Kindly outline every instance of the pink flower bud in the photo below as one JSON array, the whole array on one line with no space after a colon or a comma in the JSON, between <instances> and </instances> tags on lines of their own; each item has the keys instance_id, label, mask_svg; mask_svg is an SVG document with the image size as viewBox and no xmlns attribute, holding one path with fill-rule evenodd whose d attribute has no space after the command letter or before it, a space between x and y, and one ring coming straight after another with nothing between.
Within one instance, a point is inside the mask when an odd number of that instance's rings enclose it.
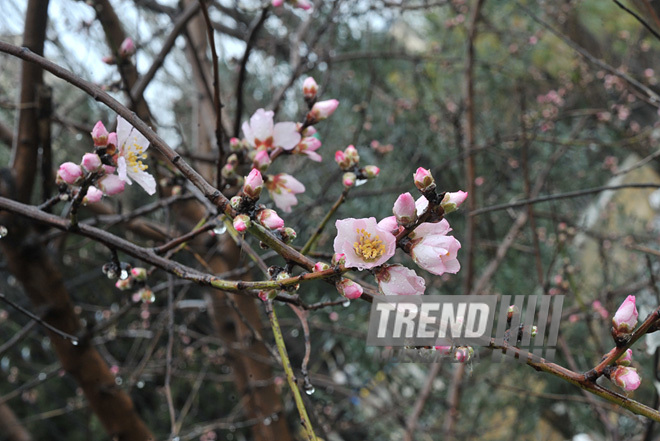
<instances>
[{"instance_id":1,"label":"pink flower bud","mask_svg":"<svg viewBox=\"0 0 660 441\"><path fill-rule=\"evenodd\" d=\"M356 173L349 172L344 174L342 178L342 183L345 188L349 188L354 186L357 178L355 174Z\"/></svg>"},{"instance_id":2,"label":"pink flower bud","mask_svg":"<svg viewBox=\"0 0 660 441\"><path fill-rule=\"evenodd\" d=\"M282 238L283 242L288 244L292 242L296 239L297 235L296 231L292 228L288 227L285 227L285 228L278 230Z\"/></svg>"},{"instance_id":3,"label":"pink flower bud","mask_svg":"<svg viewBox=\"0 0 660 441\"><path fill-rule=\"evenodd\" d=\"M270 209L263 209L257 213L257 221L265 227L274 230L284 227L284 222L277 214L274 210Z\"/></svg>"},{"instance_id":4,"label":"pink flower bud","mask_svg":"<svg viewBox=\"0 0 660 441\"><path fill-rule=\"evenodd\" d=\"M143 303L150 304L154 302L155 300L155 296L152 290L148 287L143 287L136 293L142 301Z\"/></svg>"},{"instance_id":5,"label":"pink flower bud","mask_svg":"<svg viewBox=\"0 0 660 441\"><path fill-rule=\"evenodd\" d=\"M249 216L245 215L242 214L235 217L233 221L233 225L236 231L240 233L246 231L249 227L251 223Z\"/></svg>"},{"instance_id":6,"label":"pink flower bud","mask_svg":"<svg viewBox=\"0 0 660 441\"><path fill-rule=\"evenodd\" d=\"M269 153L265 150L261 150L256 152L253 162L253 167L261 172L265 172L268 168L272 162Z\"/></svg>"},{"instance_id":7,"label":"pink flower bud","mask_svg":"<svg viewBox=\"0 0 660 441\"><path fill-rule=\"evenodd\" d=\"M230 200L230 205L236 210L238 210L241 205L243 201L243 199L239 196L233 196Z\"/></svg>"},{"instance_id":8,"label":"pink flower bud","mask_svg":"<svg viewBox=\"0 0 660 441\"><path fill-rule=\"evenodd\" d=\"M464 202L469 193L461 191L451 193L446 193L442 201L441 200L441 205L446 213L450 213L457 210L458 207Z\"/></svg>"},{"instance_id":9,"label":"pink flower bud","mask_svg":"<svg viewBox=\"0 0 660 441\"><path fill-rule=\"evenodd\" d=\"M636 307L636 297L630 294L621 305L613 317L612 322L614 329L617 333L631 333L637 324L638 314Z\"/></svg>"},{"instance_id":10,"label":"pink flower bud","mask_svg":"<svg viewBox=\"0 0 660 441\"><path fill-rule=\"evenodd\" d=\"M465 363L470 360L474 352L473 348L468 346L469 347L461 347L457 348L455 353L454 356L455 360L460 363Z\"/></svg>"},{"instance_id":11,"label":"pink flower bud","mask_svg":"<svg viewBox=\"0 0 660 441\"><path fill-rule=\"evenodd\" d=\"M136 53L136 48L135 44L131 38L129 37L124 40L121 44L119 50L119 54L122 58L126 58Z\"/></svg>"},{"instance_id":12,"label":"pink flower bud","mask_svg":"<svg viewBox=\"0 0 660 441\"><path fill-rule=\"evenodd\" d=\"M422 192L424 192L435 189L435 183L432 175L430 171L421 167L419 167L414 175L414 182L416 187Z\"/></svg>"},{"instance_id":13,"label":"pink flower bud","mask_svg":"<svg viewBox=\"0 0 660 441\"><path fill-rule=\"evenodd\" d=\"M115 172L116 168L108 165L103 165L102 167L105 173L108 174L112 174Z\"/></svg>"},{"instance_id":14,"label":"pink flower bud","mask_svg":"<svg viewBox=\"0 0 660 441\"><path fill-rule=\"evenodd\" d=\"M610 378L612 382L623 389L627 391L634 391L639 387L641 383L641 379L637 372L635 368L624 366L617 366L610 374Z\"/></svg>"},{"instance_id":15,"label":"pink flower bud","mask_svg":"<svg viewBox=\"0 0 660 441\"><path fill-rule=\"evenodd\" d=\"M110 55L109 56L105 56L101 58L102 62L108 65L115 65L116 63L115 57Z\"/></svg>"},{"instance_id":16,"label":"pink flower bud","mask_svg":"<svg viewBox=\"0 0 660 441\"><path fill-rule=\"evenodd\" d=\"M394 204L393 208L393 212L396 218L398 223L403 226L407 226L413 224L416 220L416 213L415 200L410 193L402 193L397 199Z\"/></svg>"},{"instance_id":17,"label":"pink flower bud","mask_svg":"<svg viewBox=\"0 0 660 441\"><path fill-rule=\"evenodd\" d=\"M232 151L237 151L241 149L242 148L242 144L240 140L238 138L234 137L232 137L229 142L231 152Z\"/></svg>"},{"instance_id":18,"label":"pink flower bud","mask_svg":"<svg viewBox=\"0 0 660 441\"><path fill-rule=\"evenodd\" d=\"M344 265L345 263L346 258L345 254L341 253L336 253L332 255L331 263L333 266L340 265Z\"/></svg>"},{"instance_id":19,"label":"pink flower bud","mask_svg":"<svg viewBox=\"0 0 660 441\"><path fill-rule=\"evenodd\" d=\"M335 161L339 166L342 170L346 170L350 168L352 164L351 165L351 161L346 155L343 151L342 151L337 150L335 154Z\"/></svg>"},{"instance_id":20,"label":"pink flower bud","mask_svg":"<svg viewBox=\"0 0 660 441\"><path fill-rule=\"evenodd\" d=\"M100 190L105 194L109 196L115 195L124 192L125 183L119 176L110 174L112 175L107 175L98 180L97 184Z\"/></svg>"},{"instance_id":21,"label":"pink flower bud","mask_svg":"<svg viewBox=\"0 0 660 441\"><path fill-rule=\"evenodd\" d=\"M307 118L313 123L315 123L326 119L334 113L339 104L339 101L335 99L330 99L332 100L328 100L315 103L314 105L308 114Z\"/></svg>"},{"instance_id":22,"label":"pink flower bud","mask_svg":"<svg viewBox=\"0 0 660 441\"><path fill-rule=\"evenodd\" d=\"M345 297L350 300L358 299L363 293L363 289L358 283L354 282L350 279L342 278L341 281L336 283L336 287L341 295Z\"/></svg>"},{"instance_id":23,"label":"pink flower bud","mask_svg":"<svg viewBox=\"0 0 660 441\"><path fill-rule=\"evenodd\" d=\"M628 366L631 364L632 360L632 349L629 348L629 349L616 360L616 364L619 365L624 366Z\"/></svg>"},{"instance_id":24,"label":"pink flower bud","mask_svg":"<svg viewBox=\"0 0 660 441\"><path fill-rule=\"evenodd\" d=\"M349 162L349 166L357 165L359 162L360 158L359 154L357 150L353 145L349 145L344 151L344 153L346 156Z\"/></svg>"},{"instance_id":25,"label":"pink flower bud","mask_svg":"<svg viewBox=\"0 0 660 441\"><path fill-rule=\"evenodd\" d=\"M374 165L368 165L364 167L364 173L367 179L372 179L377 177L380 171L379 167L378 167Z\"/></svg>"},{"instance_id":26,"label":"pink flower bud","mask_svg":"<svg viewBox=\"0 0 660 441\"><path fill-rule=\"evenodd\" d=\"M259 291L258 295L261 300L265 302L266 301L269 299L268 293L265 291Z\"/></svg>"},{"instance_id":27,"label":"pink flower bud","mask_svg":"<svg viewBox=\"0 0 660 441\"><path fill-rule=\"evenodd\" d=\"M313 272L318 272L326 270L330 268L330 267L331 266L326 263L322 262L318 262L314 265Z\"/></svg>"},{"instance_id":28,"label":"pink flower bud","mask_svg":"<svg viewBox=\"0 0 660 441\"><path fill-rule=\"evenodd\" d=\"M318 91L318 86L316 82L313 77L307 77L303 83L303 94L305 99L310 101L315 99Z\"/></svg>"},{"instance_id":29,"label":"pink flower bud","mask_svg":"<svg viewBox=\"0 0 660 441\"><path fill-rule=\"evenodd\" d=\"M243 191L247 197L254 200L258 199L262 190L264 182L260 171L256 169L253 169L245 179L245 182L243 186Z\"/></svg>"},{"instance_id":30,"label":"pink flower bud","mask_svg":"<svg viewBox=\"0 0 660 441\"><path fill-rule=\"evenodd\" d=\"M125 278L127 279L118 279L115 285L116 287L117 288L123 291L127 290L132 288L133 284L133 279L129 278Z\"/></svg>"},{"instance_id":31,"label":"pink flower bud","mask_svg":"<svg viewBox=\"0 0 660 441\"><path fill-rule=\"evenodd\" d=\"M95 125L91 133L95 146L99 147L103 147L107 145L108 141L108 137L109 133L108 132L101 121L98 121Z\"/></svg>"},{"instance_id":32,"label":"pink flower bud","mask_svg":"<svg viewBox=\"0 0 660 441\"><path fill-rule=\"evenodd\" d=\"M97 188L93 186L89 186L86 194L83 200L83 204L91 203L95 203L100 201L103 195L103 192Z\"/></svg>"},{"instance_id":33,"label":"pink flower bud","mask_svg":"<svg viewBox=\"0 0 660 441\"><path fill-rule=\"evenodd\" d=\"M71 185L76 185L82 182L83 178L83 172L82 168L78 165L71 162L66 162L61 164L58 171L57 176L56 182L59 184L64 183Z\"/></svg>"},{"instance_id":34,"label":"pink flower bud","mask_svg":"<svg viewBox=\"0 0 660 441\"><path fill-rule=\"evenodd\" d=\"M137 281L146 281L148 276L146 268L140 267L135 267L131 269L131 276Z\"/></svg>"},{"instance_id":35,"label":"pink flower bud","mask_svg":"<svg viewBox=\"0 0 660 441\"><path fill-rule=\"evenodd\" d=\"M118 140L116 132L111 132L108 136L107 145L115 148L118 147Z\"/></svg>"},{"instance_id":36,"label":"pink flower bud","mask_svg":"<svg viewBox=\"0 0 660 441\"><path fill-rule=\"evenodd\" d=\"M272 6L274 7L278 7L283 5L284 1L285 0L272 0Z\"/></svg>"},{"instance_id":37,"label":"pink flower bud","mask_svg":"<svg viewBox=\"0 0 660 441\"><path fill-rule=\"evenodd\" d=\"M83 156L81 164L83 168L89 172L95 172L102 168L102 163L100 158L97 154L93 153L87 153Z\"/></svg>"}]
</instances>

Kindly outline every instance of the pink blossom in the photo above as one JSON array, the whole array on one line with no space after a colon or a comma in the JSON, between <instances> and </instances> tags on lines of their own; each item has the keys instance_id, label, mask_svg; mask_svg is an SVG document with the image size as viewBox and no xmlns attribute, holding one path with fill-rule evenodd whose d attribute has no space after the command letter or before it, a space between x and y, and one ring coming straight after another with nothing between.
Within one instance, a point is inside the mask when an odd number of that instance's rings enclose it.
<instances>
[{"instance_id":1,"label":"pink blossom","mask_svg":"<svg viewBox=\"0 0 660 441\"><path fill-rule=\"evenodd\" d=\"M419 167L414 174L414 183L417 188L422 192L434 189L435 187L435 182L430 170Z\"/></svg>"},{"instance_id":2,"label":"pink blossom","mask_svg":"<svg viewBox=\"0 0 660 441\"><path fill-rule=\"evenodd\" d=\"M460 269L460 264L457 259L457 253L461 246L460 242L452 236L446 236L451 229L447 221L444 219L437 223L423 223L416 228L409 236L413 241L413 246L411 251L411 255L414 261L421 267L434 274L439 275L446 273L456 274Z\"/></svg>"},{"instance_id":3,"label":"pink blossom","mask_svg":"<svg viewBox=\"0 0 660 441\"><path fill-rule=\"evenodd\" d=\"M342 278L341 281L336 283L336 287L341 295L345 297L350 300L358 299L363 293L363 288L357 283L351 280L346 278Z\"/></svg>"},{"instance_id":4,"label":"pink blossom","mask_svg":"<svg viewBox=\"0 0 660 441\"><path fill-rule=\"evenodd\" d=\"M107 145L108 141L108 136L109 134L102 122L98 121L95 125L91 133L94 143L95 147L103 147Z\"/></svg>"},{"instance_id":5,"label":"pink blossom","mask_svg":"<svg viewBox=\"0 0 660 441\"><path fill-rule=\"evenodd\" d=\"M233 226L236 231L240 233L244 232L245 231L249 228L251 222L249 216L245 215L237 215L233 220Z\"/></svg>"},{"instance_id":6,"label":"pink blossom","mask_svg":"<svg viewBox=\"0 0 660 441\"><path fill-rule=\"evenodd\" d=\"M83 178L83 172L82 168L78 165L72 162L66 162L61 164L58 171L56 181L58 183L65 183L71 185L76 185L82 182Z\"/></svg>"},{"instance_id":7,"label":"pink blossom","mask_svg":"<svg viewBox=\"0 0 660 441\"><path fill-rule=\"evenodd\" d=\"M278 215L274 210L268 209L262 209L257 214L257 221L265 227L269 229L274 230L284 227L284 222Z\"/></svg>"},{"instance_id":8,"label":"pink blossom","mask_svg":"<svg viewBox=\"0 0 660 441\"><path fill-rule=\"evenodd\" d=\"M420 295L424 294L425 288L425 280L417 275L414 271L404 266L398 265L383 265L382 269L376 272L376 278L378 282L380 292L384 295Z\"/></svg>"},{"instance_id":9,"label":"pink blossom","mask_svg":"<svg viewBox=\"0 0 660 441\"><path fill-rule=\"evenodd\" d=\"M93 153L87 153L83 156L81 164L83 168L89 172L95 172L102 168L102 163L100 158L97 154Z\"/></svg>"},{"instance_id":10,"label":"pink blossom","mask_svg":"<svg viewBox=\"0 0 660 441\"><path fill-rule=\"evenodd\" d=\"M253 161L253 167L261 172L265 172L268 168L272 162L269 153L265 150L260 150L256 152Z\"/></svg>"},{"instance_id":11,"label":"pink blossom","mask_svg":"<svg viewBox=\"0 0 660 441\"><path fill-rule=\"evenodd\" d=\"M245 179L243 187L243 191L246 196L253 200L257 200L261 193L264 183L263 178L259 170L254 168Z\"/></svg>"},{"instance_id":12,"label":"pink blossom","mask_svg":"<svg viewBox=\"0 0 660 441\"><path fill-rule=\"evenodd\" d=\"M400 227L395 216L390 216L383 219L377 224L380 228L389 232L395 235L401 231L402 227Z\"/></svg>"},{"instance_id":13,"label":"pink blossom","mask_svg":"<svg viewBox=\"0 0 660 441\"><path fill-rule=\"evenodd\" d=\"M99 189L103 191L103 193L109 196L115 195L123 192L125 187L125 183L119 176L110 174L112 175L107 175L99 179L97 182Z\"/></svg>"},{"instance_id":14,"label":"pink blossom","mask_svg":"<svg viewBox=\"0 0 660 441\"><path fill-rule=\"evenodd\" d=\"M618 386L627 391L633 391L637 389L641 383L641 379L637 372L635 368L624 366L618 366L610 375L611 381Z\"/></svg>"},{"instance_id":15,"label":"pink blossom","mask_svg":"<svg viewBox=\"0 0 660 441\"><path fill-rule=\"evenodd\" d=\"M136 53L136 47L134 41L129 37L124 40L121 44L119 50L119 55L124 58L128 57Z\"/></svg>"},{"instance_id":16,"label":"pink blossom","mask_svg":"<svg viewBox=\"0 0 660 441\"><path fill-rule=\"evenodd\" d=\"M441 205L446 213L450 213L454 211L464 202L468 195L468 192L458 191L453 193L447 192L441 202Z\"/></svg>"},{"instance_id":17,"label":"pink blossom","mask_svg":"<svg viewBox=\"0 0 660 441\"><path fill-rule=\"evenodd\" d=\"M638 314L636 307L636 299L634 295L629 295L618 309L613 318L612 323L615 330L620 333L631 333L637 324Z\"/></svg>"},{"instance_id":18,"label":"pink blossom","mask_svg":"<svg viewBox=\"0 0 660 441\"><path fill-rule=\"evenodd\" d=\"M119 157L117 161L117 173L122 180L132 186L131 179L135 180L149 195L153 195L156 191L156 183L154 177L146 171L148 166L143 164L142 160L146 159L146 151L149 146L149 141L136 129L127 121L119 115L117 118L117 139L119 151Z\"/></svg>"},{"instance_id":19,"label":"pink blossom","mask_svg":"<svg viewBox=\"0 0 660 441\"><path fill-rule=\"evenodd\" d=\"M416 212L415 201L410 193L407 192L400 195L395 202L393 208L393 212L397 220L400 225L407 226L415 222L416 218Z\"/></svg>"},{"instance_id":20,"label":"pink blossom","mask_svg":"<svg viewBox=\"0 0 660 441\"><path fill-rule=\"evenodd\" d=\"M283 150L291 150L300 142L301 136L298 132L296 124L292 122L281 122L274 125L273 120L274 112L262 109L258 109L248 122L243 122L242 129L246 139L253 147L258 148L263 147L269 150L280 146Z\"/></svg>"},{"instance_id":21,"label":"pink blossom","mask_svg":"<svg viewBox=\"0 0 660 441\"><path fill-rule=\"evenodd\" d=\"M318 85L313 77L307 77L303 83L303 95L306 100L315 100L318 90Z\"/></svg>"},{"instance_id":22,"label":"pink blossom","mask_svg":"<svg viewBox=\"0 0 660 441\"><path fill-rule=\"evenodd\" d=\"M294 148L294 153L299 154L304 154L308 156L312 161L318 162L322 162L322 156L315 152L320 148L322 144L320 140L312 136L303 138L299 144Z\"/></svg>"},{"instance_id":23,"label":"pink blossom","mask_svg":"<svg viewBox=\"0 0 660 441\"><path fill-rule=\"evenodd\" d=\"M324 120L331 116L339 105L339 101L335 99L330 99L332 100L321 101L314 104L307 117L309 121L310 120L314 123Z\"/></svg>"},{"instance_id":24,"label":"pink blossom","mask_svg":"<svg viewBox=\"0 0 660 441\"><path fill-rule=\"evenodd\" d=\"M287 213L292 211L291 207L298 203L297 199L295 195L302 193L305 191L304 185L292 176L282 173L272 176L268 176L268 179L265 185L269 192L270 196L278 208Z\"/></svg>"},{"instance_id":25,"label":"pink blossom","mask_svg":"<svg viewBox=\"0 0 660 441\"><path fill-rule=\"evenodd\" d=\"M100 201L103 195L103 192L97 188L93 186L89 186L86 194L84 198L83 197L83 202L84 204L89 203L95 203Z\"/></svg>"},{"instance_id":26,"label":"pink blossom","mask_svg":"<svg viewBox=\"0 0 660 441\"><path fill-rule=\"evenodd\" d=\"M396 239L389 231L379 228L374 217L360 219L350 218L336 221L336 226L338 233L334 241L334 249L335 253L343 253L346 257L346 262L344 266L361 269L368 269L381 265L394 255L396 247Z\"/></svg>"}]
</instances>

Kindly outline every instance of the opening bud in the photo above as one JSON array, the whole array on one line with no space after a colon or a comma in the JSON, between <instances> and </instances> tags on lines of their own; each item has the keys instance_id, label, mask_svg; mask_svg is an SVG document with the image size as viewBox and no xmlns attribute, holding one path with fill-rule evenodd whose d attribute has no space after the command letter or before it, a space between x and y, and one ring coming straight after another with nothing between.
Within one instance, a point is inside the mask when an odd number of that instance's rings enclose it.
<instances>
[{"instance_id":1,"label":"opening bud","mask_svg":"<svg viewBox=\"0 0 660 441\"><path fill-rule=\"evenodd\" d=\"M71 185L77 185L81 183L83 179L83 172L82 168L78 165L71 162L66 162L61 164L57 173L56 182L59 184L65 183Z\"/></svg>"},{"instance_id":2,"label":"opening bud","mask_svg":"<svg viewBox=\"0 0 660 441\"><path fill-rule=\"evenodd\" d=\"M330 265L324 262L318 262L314 265L313 272L317 272L324 271L328 269L330 269Z\"/></svg>"},{"instance_id":3,"label":"opening bud","mask_svg":"<svg viewBox=\"0 0 660 441\"><path fill-rule=\"evenodd\" d=\"M244 232L250 227L251 223L249 216L242 214L237 216L233 219L233 226L237 232L241 233Z\"/></svg>"},{"instance_id":4,"label":"opening bud","mask_svg":"<svg viewBox=\"0 0 660 441\"><path fill-rule=\"evenodd\" d=\"M105 194L109 196L115 195L124 192L125 183L120 177L116 175L111 174L103 177L96 182L100 190Z\"/></svg>"},{"instance_id":5,"label":"opening bud","mask_svg":"<svg viewBox=\"0 0 660 441\"><path fill-rule=\"evenodd\" d=\"M342 179L342 183L345 188L349 188L354 186L356 182L357 177L356 177L355 173L351 172L346 172L348 173L344 173Z\"/></svg>"},{"instance_id":6,"label":"opening bud","mask_svg":"<svg viewBox=\"0 0 660 441\"><path fill-rule=\"evenodd\" d=\"M116 288L120 290L125 291L131 289L133 285L133 279L131 278L128 278L124 279L119 279L115 284Z\"/></svg>"},{"instance_id":7,"label":"opening bud","mask_svg":"<svg viewBox=\"0 0 660 441\"><path fill-rule=\"evenodd\" d=\"M364 174L367 179L373 179L377 177L380 171L379 167L378 167L374 165L366 165L363 170Z\"/></svg>"},{"instance_id":8,"label":"opening bud","mask_svg":"<svg viewBox=\"0 0 660 441\"><path fill-rule=\"evenodd\" d=\"M446 193L441 203L445 213L450 213L457 210L460 205L464 202L469 193L461 191L456 191L458 192Z\"/></svg>"},{"instance_id":9,"label":"opening bud","mask_svg":"<svg viewBox=\"0 0 660 441\"><path fill-rule=\"evenodd\" d=\"M108 137L109 133L101 121L98 121L95 125L91 133L94 143L95 147L105 147L108 143Z\"/></svg>"},{"instance_id":10,"label":"opening bud","mask_svg":"<svg viewBox=\"0 0 660 441\"><path fill-rule=\"evenodd\" d=\"M265 150L260 150L256 152L253 161L253 167L261 172L265 172L268 168L272 162L270 158L269 153Z\"/></svg>"},{"instance_id":11,"label":"opening bud","mask_svg":"<svg viewBox=\"0 0 660 441\"><path fill-rule=\"evenodd\" d=\"M257 219L260 224L269 229L274 230L284 227L284 222L273 209L263 209L257 213Z\"/></svg>"},{"instance_id":12,"label":"opening bud","mask_svg":"<svg viewBox=\"0 0 660 441\"><path fill-rule=\"evenodd\" d=\"M636 299L634 295L629 295L620 306L612 319L613 331L616 335L631 333L637 324L638 314L636 307Z\"/></svg>"},{"instance_id":13,"label":"opening bud","mask_svg":"<svg viewBox=\"0 0 660 441\"><path fill-rule=\"evenodd\" d=\"M395 202L393 208L393 212L399 225L406 227L414 223L417 219L415 201L411 194L406 192L400 195Z\"/></svg>"},{"instance_id":14,"label":"opening bud","mask_svg":"<svg viewBox=\"0 0 660 441\"><path fill-rule=\"evenodd\" d=\"M350 300L358 299L363 293L363 288L357 283L349 279L343 278L342 277L341 281L336 283L336 287L341 295L345 297Z\"/></svg>"},{"instance_id":15,"label":"opening bud","mask_svg":"<svg viewBox=\"0 0 660 441\"><path fill-rule=\"evenodd\" d=\"M635 368L624 366L618 366L610 372L609 377L612 382L623 389L627 391L634 391L639 387L641 383L641 379Z\"/></svg>"},{"instance_id":16,"label":"opening bud","mask_svg":"<svg viewBox=\"0 0 660 441\"><path fill-rule=\"evenodd\" d=\"M318 85L313 77L307 77L303 83L303 95L306 101L311 102L316 99L317 94L318 90Z\"/></svg>"},{"instance_id":17,"label":"opening bud","mask_svg":"<svg viewBox=\"0 0 660 441\"><path fill-rule=\"evenodd\" d=\"M414 183L417 188L422 192L424 192L432 190L436 187L434 179L430 171L421 167L420 166L414 174Z\"/></svg>"},{"instance_id":18,"label":"opening bud","mask_svg":"<svg viewBox=\"0 0 660 441\"><path fill-rule=\"evenodd\" d=\"M315 103L310 111L307 115L307 122L310 124L314 124L328 118L328 117L332 115L338 106L339 105L339 101L335 99L330 100L322 101Z\"/></svg>"},{"instance_id":19,"label":"opening bud","mask_svg":"<svg viewBox=\"0 0 660 441\"><path fill-rule=\"evenodd\" d=\"M82 167L87 171L91 173L102 169L102 163L101 159L98 154L92 153L86 153L83 157L81 163Z\"/></svg>"},{"instance_id":20,"label":"opening bud","mask_svg":"<svg viewBox=\"0 0 660 441\"><path fill-rule=\"evenodd\" d=\"M264 182L261 173L258 169L253 169L246 178L243 187L243 191L246 196L253 200L257 200L258 199L263 188Z\"/></svg>"},{"instance_id":21,"label":"opening bud","mask_svg":"<svg viewBox=\"0 0 660 441\"><path fill-rule=\"evenodd\" d=\"M146 268L140 267L133 267L135 268L131 268L131 276L137 281L138 281L142 282L147 280L147 272Z\"/></svg>"}]
</instances>

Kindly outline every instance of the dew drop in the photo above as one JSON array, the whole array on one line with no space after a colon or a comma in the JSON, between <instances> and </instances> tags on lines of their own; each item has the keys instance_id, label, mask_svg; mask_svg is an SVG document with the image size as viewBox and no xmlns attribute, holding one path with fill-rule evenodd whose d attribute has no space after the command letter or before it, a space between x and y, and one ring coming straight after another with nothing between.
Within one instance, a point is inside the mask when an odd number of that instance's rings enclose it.
<instances>
[{"instance_id":1,"label":"dew drop","mask_svg":"<svg viewBox=\"0 0 660 441\"><path fill-rule=\"evenodd\" d=\"M122 385L123 383L123 379L121 377L117 376L115 379L115 383L118 385Z\"/></svg>"},{"instance_id":2,"label":"dew drop","mask_svg":"<svg viewBox=\"0 0 660 441\"><path fill-rule=\"evenodd\" d=\"M365 184L368 181L365 179L357 179L355 182L355 187L357 187Z\"/></svg>"},{"instance_id":3,"label":"dew drop","mask_svg":"<svg viewBox=\"0 0 660 441\"><path fill-rule=\"evenodd\" d=\"M219 235L221 235L225 233L227 229L224 223L217 226L217 227L212 230L214 234Z\"/></svg>"},{"instance_id":4,"label":"dew drop","mask_svg":"<svg viewBox=\"0 0 660 441\"><path fill-rule=\"evenodd\" d=\"M349 299L346 299L342 304L343 307L349 307L351 302Z\"/></svg>"},{"instance_id":5,"label":"dew drop","mask_svg":"<svg viewBox=\"0 0 660 441\"><path fill-rule=\"evenodd\" d=\"M38 378L40 381L44 381L47 377L46 373L42 372L38 374Z\"/></svg>"},{"instance_id":6,"label":"dew drop","mask_svg":"<svg viewBox=\"0 0 660 441\"><path fill-rule=\"evenodd\" d=\"M79 345L79 341L77 340L71 340L71 342L73 346L77 346Z\"/></svg>"},{"instance_id":7,"label":"dew drop","mask_svg":"<svg viewBox=\"0 0 660 441\"><path fill-rule=\"evenodd\" d=\"M305 388L305 392L306 394L311 396L315 392L315 388L311 385L306 385Z\"/></svg>"},{"instance_id":8,"label":"dew drop","mask_svg":"<svg viewBox=\"0 0 660 441\"><path fill-rule=\"evenodd\" d=\"M272 419L268 417L267 417L263 420L263 424L266 426L268 426L272 423Z\"/></svg>"},{"instance_id":9,"label":"dew drop","mask_svg":"<svg viewBox=\"0 0 660 441\"><path fill-rule=\"evenodd\" d=\"M129 276L129 272L127 270L123 269L122 268L120 275L120 279L122 280L126 280Z\"/></svg>"},{"instance_id":10,"label":"dew drop","mask_svg":"<svg viewBox=\"0 0 660 441\"><path fill-rule=\"evenodd\" d=\"M8 234L8 230L5 226L1 225L0 226L0 238L4 238Z\"/></svg>"},{"instance_id":11,"label":"dew drop","mask_svg":"<svg viewBox=\"0 0 660 441\"><path fill-rule=\"evenodd\" d=\"M143 381L138 381L136 385L138 389L140 389L144 388L145 384Z\"/></svg>"}]
</instances>

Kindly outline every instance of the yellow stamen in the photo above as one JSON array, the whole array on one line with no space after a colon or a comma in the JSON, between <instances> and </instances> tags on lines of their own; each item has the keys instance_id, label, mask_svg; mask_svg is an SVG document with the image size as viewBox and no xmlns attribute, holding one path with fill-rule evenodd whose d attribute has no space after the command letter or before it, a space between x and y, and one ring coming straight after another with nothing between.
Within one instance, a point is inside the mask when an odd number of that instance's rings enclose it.
<instances>
[{"instance_id":1,"label":"yellow stamen","mask_svg":"<svg viewBox=\"0 0 660 441\"><path fill-rule=\"evenodd\" d=\"M372 262L376 260L385 253L385 246L378 236L376 234L372 240L370 233L363 229L358 229L357 231L360 235L358 241L353 243L354 250L358 256L359 256L366 262Z\"/></svg>"},{"instance_id":2,"label":"yellow stamen","mask_svg":"<svg viewBox=\"0 0 660 441\"><path fill-rule=\"evenodd\" d=\"M144 148L136 142L134 141L133 145L128 148L128 151L125 156L127 163L127 167L129 167L132 172L137 173L145 170L149 167L144 164L141 160L147 157L144 152Z\"/></svg>"}]
</instances>

